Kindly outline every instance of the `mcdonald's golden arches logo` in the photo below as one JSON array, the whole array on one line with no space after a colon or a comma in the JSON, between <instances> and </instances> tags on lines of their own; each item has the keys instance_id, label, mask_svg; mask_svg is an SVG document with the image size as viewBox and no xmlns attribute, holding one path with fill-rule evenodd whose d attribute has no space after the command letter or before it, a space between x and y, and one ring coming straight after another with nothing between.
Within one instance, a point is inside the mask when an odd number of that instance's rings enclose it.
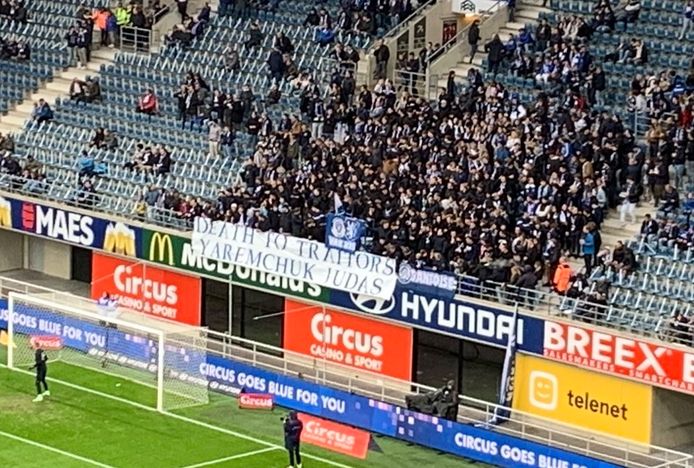
<instances>
[{"instance_id":1,"label":"mcdonald's golden arches logo","mask_svg":"<svg viewBox=\"0 0 694 468\"><path fill-rule=\"evenodd\" d=\"M11 205L10 201L0 197L0 226L12 228L12 212Z\"/></svg>"},{"instance_id":2,"label":"mcdonald's golden arches logo","mask_svg":"<svg viewBox=\"0 0 694 468\"><path fill-rule=\"evenodd\" d=\"M170 234L163 234L159 232L153 232L151 238L149 248L149 260L157 262L171 266L175 266L172 240Z\"/></svg>"},{"instance_id":3,"label":"mcdonald's golden arches logo","mask_svg":"<svg viewBox=\"0 0 694 468\"><path fill-rule=\"evenodd\" d=\"M106 229L104 240L103 250L109 252L134 257L137 255L136 250L136 238L134 230L120 222L110 223L109 224Z\"/></svg>"}]
</instances>

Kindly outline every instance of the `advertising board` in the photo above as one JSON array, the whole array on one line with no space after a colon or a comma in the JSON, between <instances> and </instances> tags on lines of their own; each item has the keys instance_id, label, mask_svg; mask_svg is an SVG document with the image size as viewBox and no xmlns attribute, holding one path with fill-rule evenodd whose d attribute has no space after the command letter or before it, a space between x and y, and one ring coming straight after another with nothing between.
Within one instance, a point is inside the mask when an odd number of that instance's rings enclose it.
<instances>
[{"instance_id":1,"label":"advertising board","mask_svg":"<svg viewBox=\"0 0 694 468\"><path fill-rule=\"evenodd\" d=\"M652 406L652 387L627 380L590 371L532 356L517 354L516 378L513 407L522 411L592 430L642 443L650 443Z\"/></svg>"},{"instance_id":2,"label":"advertising board","mask_svg":"<svg viewBox=\"0 0 694 468\"><path fill-rule=\"evenodd\" d=\"M106 291L115 298L120 306L139 312L191 325L200 325L201 315L201 290L200 279L180 274L123 258L116 257L94 252L92 259L92 274L91 297L96 300Z\"/></svg>"},{"instance_id":3,"label":"advertising board","mask_svg":"<svg viewBox=\"0 0 694 468\"><path fill-rule=\"evenodd\" d=\"M393 296L387 300L333 290L330 295L330 304L343 308L438 332L443 332L465 339L472 339L483 343L504 348L517 321L517 341L519 347L528 346L534 349L542 347L543 319L520 315L515 320L513 310L497 307L486 306L456 297L450 298L421 294L398 285Z\"/></svg>"},{"instance_id":4,"label":"advertising board","mask_svg":"<svg viewBox=\"0 0 694 468\"><path fill-rule=\"evenodd\" d=\"M181 359L167 360L170 364L181 366L169 374L171 378L181 378L207 386L211 391L236 397L242 393L260 393L272 395L276 405L442 451L491 464L504 467L573 468L616 468L617 465L559 448L545 446L536 442L521 439L484 428L441 419L413 412L400 407L339 390L326 387L295 377L278 374L230 359L182 348L173 350ZM24 307L14 318L16 332L32 335L37 334L63 336L63 346L74 348L99 357L106 353L121 365L130 365L153 373L157 371L156 349L152 349L148 342L115 329L97 326L69 317L55 317L49 312ZM7 300L0 299L0 328L7 328Z\"/></svg>"},{"instance_id":5,"label":"advertising board","mask_svg":"<svg viewBox=\"0 0 694 468\"><path fill-rule=\"evenodd\" d=\"M272 395L255 393L241 393L238 397L239 409L249 409L272 410L274 406L274 401Z\"/></svg>"},{"instance_id":6,"label":"advertising board","mask_svg":"<svg viewBox=\"0 0 694 468\"><path fill-rule=\"evenodd\" d=\"M644 383L694 395L694 352L689 348L659 345L632 337L626 337L573 324L545 321L544 330L544 345L541 353L547 358L621 377L626 377Z\"/></svg>"},{"instance_id":7,"label":"advertising board","mask_svg":"<svg viewBox=\"0 0 694 468\"><path fill-rule=\"evenodd\" d=\"M10 228L43 237L65 242L82 247L100 249L105 251L133 257L138 257L141 253L139 247L141 243L142 230L137 227L127 225L121 222L112 221L52 206L9 198L0 197L0 227Z\"/></svg>"},{"instance_id":8,"label":"advertising board","mask_svg":"<svg viewBox=\"0 0 694 468\"><path fill-rule=\"evenodd\" d=\"M320 418L300 413L299 418L303 424L303 430L301 436L301 442L317 446L335 452L361 459L366 459L371 436L368 432Z\"/></svg>"},{"instance_id":9,"label":"advertising board","mask_svg":"<svg viewBox=\"0 0 694 468\"><path fill-rule=\"evenodd\" d=\"M285 306L283 340L283 347L287 350L368 371L404 380L411 381L413 336L411 329L317 306L313 306L289 299L285 299Z\"/></svg>"}]
</instances>

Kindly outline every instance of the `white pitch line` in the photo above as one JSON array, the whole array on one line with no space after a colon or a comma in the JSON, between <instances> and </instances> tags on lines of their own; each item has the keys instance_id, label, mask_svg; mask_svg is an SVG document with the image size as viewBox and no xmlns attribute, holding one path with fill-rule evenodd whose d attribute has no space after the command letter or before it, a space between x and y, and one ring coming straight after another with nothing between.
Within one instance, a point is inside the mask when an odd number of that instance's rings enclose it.
<instances>
[{"instance_id":1,"label":"white pitch line","mask_svg":"<svg viewBox=\"0 0 694 468\"><path fill-rule=\"evenodd\" d=\"M166 411L160 413L161 414L174 418L212 430L230 435L234 437L251 441L267 447L284 450L283 446L227 429L219 427ZM47 377L48 381L64 385L71 388L116 401L149 411L153 412L157 412L156 408L115 396L67 382L55 378ZM349 465L343 464L317 456L306 453L302 453L302 458L312 459L339 468L353 468ZM35 375L31 372L17 368L9 369L15 371L29 375ZM0 363L0 367L8 368L6 364Z\"/></svg>"},{"instance_id":2,"label":"white pitch line","mask_svg":"<svg viewBox=\"0 0 694 468\"><path fill-rule=\"evenodd\" d=\"M249 457L268 452L278 450L278 448L272 447L268 447L266 448L257 450L234 455L192 465L189 465L183 468L196 468L213 465L221 463L228 461L233 460Z\"/></svg>"},{"instance_id":3,"label":"white pitch line","mask_svg":"<svg viewBox=\"0 0 694 468\"><path fill-rule=\"evenodd\" d=\"M103 468L115 468L88 458L84 457L53 447L37 442L17 436L13 434L2 431L0 431L0 436L1 436L29 445L53 452L72 459Z\"/></svg>"}]
</instances>

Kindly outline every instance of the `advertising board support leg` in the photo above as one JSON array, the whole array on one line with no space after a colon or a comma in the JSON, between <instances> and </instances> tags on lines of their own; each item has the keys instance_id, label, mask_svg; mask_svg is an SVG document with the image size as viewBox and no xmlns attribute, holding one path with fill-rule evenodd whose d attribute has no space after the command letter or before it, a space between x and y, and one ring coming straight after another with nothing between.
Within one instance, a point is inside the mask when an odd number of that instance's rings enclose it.
<instances>
[{"instance_id":1,"label":"advertising board support leg","mask_svg":"<svg viewBox=\"0 0 694 468\"><path fill-rule=\"evenodd\" d=\"M229 317L227 327L228 332L229 336L234 336L233 329L231 328L233 324L234 310L234 283L232 279L230 274L229 276Z\"/></svg>"}]
</instances>

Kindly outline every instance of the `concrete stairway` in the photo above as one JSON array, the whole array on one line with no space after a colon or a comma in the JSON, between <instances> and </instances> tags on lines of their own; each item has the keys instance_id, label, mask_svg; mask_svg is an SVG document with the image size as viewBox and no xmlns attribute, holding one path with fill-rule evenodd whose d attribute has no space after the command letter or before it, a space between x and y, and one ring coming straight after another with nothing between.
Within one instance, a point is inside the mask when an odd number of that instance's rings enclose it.
<instances>
[{"instance_id":1,"label":"concrete stairway","mask_svg":"<svg viewBox=\"0 0 694 468\"><path fill-rule=\"evenodd\" d=\"M552 13L551 9L542 6L544 0L523 0L516 7L514 22L507 22L498 32L500 39L504 42L508 40L511 34L517 35L520 29L529 24L536 26L539 22L540 13ZM484 51L484 46L492 37L482 37L479 45L479 49L472 63L469 63L469 57L463 57L456 67L452 68L456 75L456 80L463 83L467 82L467 74L470 68L482 69L483 62L487 55ZM443 76L437 83L439 88L445 88L447 77Z\"/></svg>"},{"instance_id":2,"label":"concrete stairway","mask_svg":"<svg viewBox=\"0 0 694 468\"><path fill-rule=\"evenodd\" d=\"M101 66L112 63L116 53L116 49L102 48L92 51L90 60L85 70L72 67L55 74L52 81L45 82L37 92L32 94L21 103L17 105L6 115L0 116L0 133L4 134L21 132L26 121L30 119L33 108L33 104L43 97L54 109L56 98L68 96L71 82L74 78L85 80L87 76L95 76L99 73Z\"/></svg>"}]
</instances>

